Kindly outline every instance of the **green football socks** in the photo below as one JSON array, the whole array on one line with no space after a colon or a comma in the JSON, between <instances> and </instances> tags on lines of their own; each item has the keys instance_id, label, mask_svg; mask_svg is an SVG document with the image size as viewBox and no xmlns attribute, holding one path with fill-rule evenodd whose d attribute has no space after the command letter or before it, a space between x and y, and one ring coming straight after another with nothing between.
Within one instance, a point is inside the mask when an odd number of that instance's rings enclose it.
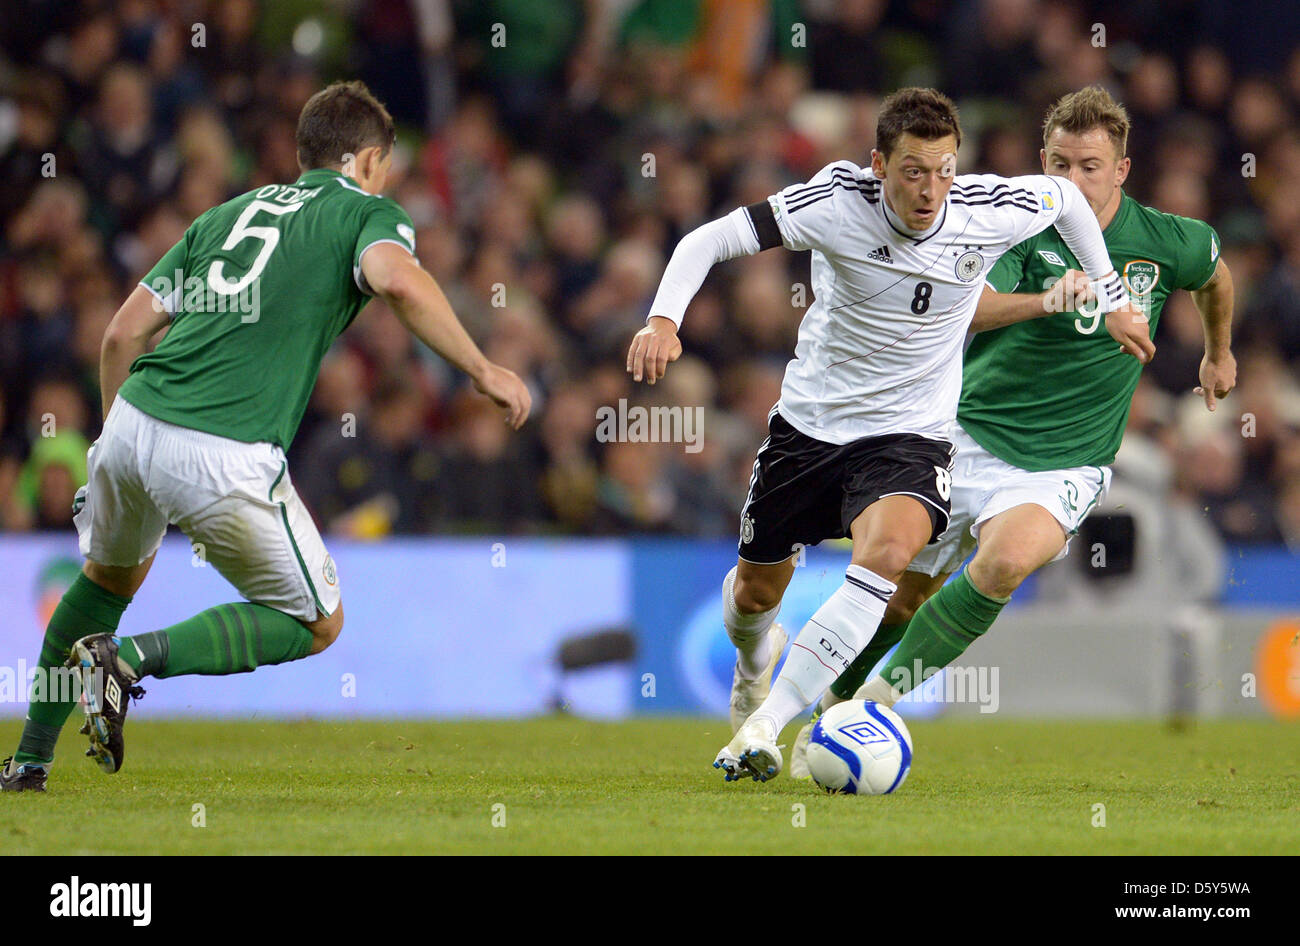
<instances>
[{"instance_id":1,"label":"green football socks","mask_svg":"<svg viewBox=\"0 0 1300 946\"><path fill-rule=\"evenodd\" d=\"M53 760L55 747L62 727L75 706L78 689L67 685L69 681L52 672L63 666L74 643L83 637L95 634L116 632L121 616L131 599L113 594L81 574L66 591L52 615L46 630L39 658L37 675L31 691L27 716L15 759L15 764L48 764Z\"/></svg>"},{"instance_id":2,"label":"green football socks","mask_svg":"<svg viewBox=\"0 0 1300 946\"><path fill-rule=\"evenodd\" d=\"M306 657L312 644L312 633L295 618L267 606L242 602L216 606L168 628L123 639L118 656L139 674L164 678L191 674L216 675L250 672L260 666L278 664Z\"/></svg>"},{"instance_id":3,"label":"green football socks","mask_svg":"<svg viewBox=\"0 0 1300 946\"><path fill-rule=\"evenodd\" d=\"M880 677L900 693L905 694L922 683L924 679L953 661L990 628L1009 599L994 599L975 589L964 570L917 609L896 651L881 671Z\"/></svg>"},{"instance_id":4,"label":"green football socks","mask_svg":"<svg viewBox=\"0 0 1300 946\"><path fill-rule=\"evenodd\" d=\"M301 659L311 651L312 633L293 617L266 606L243 602L217 606L168 628L121 639L118 657L140 676L172 677L188 674L221 675L252 671L258 667ZM28 713L14 763L50 765L61 729L76 705L76 689L51 672L63 667L73 644L82 637L103 633L115 634L129 599L112 594L81 574L63 596L47 627L30 697Z\"/></svg>"}]
</instances>

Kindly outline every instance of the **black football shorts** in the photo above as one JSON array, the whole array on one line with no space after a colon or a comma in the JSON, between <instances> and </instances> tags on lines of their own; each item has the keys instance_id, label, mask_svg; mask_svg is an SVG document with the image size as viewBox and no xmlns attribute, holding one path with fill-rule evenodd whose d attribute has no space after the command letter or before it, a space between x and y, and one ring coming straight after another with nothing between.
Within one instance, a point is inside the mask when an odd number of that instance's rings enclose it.
<instances>
[{"instance_id":1,"label":"black football shorts","mask_svg":"<svg viewBox=\"0 0 1300 946\"><path fill-rule=\"evenodd\" d=\"M756 564L776 564L787 560L801 549L828 539L848 537L853 519L878 499L893 495L912 495L929 510L933 527L930 542L936 541L947 528L950 510L951 476L954 448L950 442L908 433L881 435L838 446L803 435L774 411L769 418L769 435L758 451L748 497L741 515L740 559Z\"/></svg>"}]
</instances>

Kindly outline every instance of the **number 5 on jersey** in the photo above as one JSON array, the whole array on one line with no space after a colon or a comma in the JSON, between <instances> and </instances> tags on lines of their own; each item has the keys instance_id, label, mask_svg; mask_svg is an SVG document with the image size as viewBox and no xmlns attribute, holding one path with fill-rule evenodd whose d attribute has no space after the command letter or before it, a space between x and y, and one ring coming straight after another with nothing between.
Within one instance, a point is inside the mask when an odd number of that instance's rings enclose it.
<instances>
[{"instance_id":1,"label":"number 5 on jersey","mask_svg":"<svg viewBox=\"0 0 1300 946\"><path fill-rule=\"evenodd\" d=\"M259 212L267 212L278 216L301 209L303 203L279 205L260 200L253 200L238 217L222 246L222 250L230 250L246 239L260 240L263 244L248 271L242 276L232 281L224 276L224 260L214 261L209 270L207 280L209 286L214 292L224 295L238 294L262 273L279 241L281 232L274 226L250 226L250 221Z\"/></svg>"}]
</instances>

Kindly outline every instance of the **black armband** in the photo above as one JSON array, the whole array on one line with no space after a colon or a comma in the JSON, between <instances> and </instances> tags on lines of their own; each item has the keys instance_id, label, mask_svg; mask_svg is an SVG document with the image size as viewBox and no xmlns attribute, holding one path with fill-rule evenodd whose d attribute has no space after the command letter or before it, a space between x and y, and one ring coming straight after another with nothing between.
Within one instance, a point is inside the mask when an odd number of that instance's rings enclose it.
<instances>
[{"instance_id":1,"label":"black armband","mask_svg":"<svg viewBox=\"0 0 1300 946\"><path fill-rule=\"evenodd\" d=\"M772 209L770 203L766 200L750 205L745 208L757 235L761 251L783 245L783 240Z\"/></svg>"}]
</instances>

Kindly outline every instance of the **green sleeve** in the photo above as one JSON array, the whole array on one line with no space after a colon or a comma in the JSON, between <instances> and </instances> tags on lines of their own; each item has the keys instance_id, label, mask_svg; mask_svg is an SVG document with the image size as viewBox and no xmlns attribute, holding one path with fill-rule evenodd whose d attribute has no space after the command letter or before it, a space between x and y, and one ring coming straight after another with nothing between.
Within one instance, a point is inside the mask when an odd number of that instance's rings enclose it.
<instances>
[{"instance_id":1,"label":"green sleeve","mask_svg":"<svg viewBox=\"0 0 1300 946\"><path fill-rule=\"evenodd\" d=\"M153 293L168 313L174 316L179 310L183 296L190 247L193 241L194 225L185 234L155 265L139 282L144 285Z\"/></svg>"},{"instance_id":2,"label":"green sleeve","mask_svg":"<svg viewBox=\"0 0 1300 946\"><path fill-rule=\"evenodd\" d=\"M361 257L366 249L378 243L391 242L403 247L413 254L415 250L415 235L411 218L401 206L386 197L366 201L363 209L360 229L353 251L353 264L357 285L365 292L370 293L363 280L360 269Z\"/></svg>"},{"instance_id":3,"label":"green sleeve","mask_svg":"<svg viewBox=\"0 0 1300 946\"><path fill-rule=\"evenodd\" d=\"M1216 232L1206 222L1184 217L1174 217L1175 224L1173 229L1172 240L1177 269L1177 288L1192 290L1200 289L1210 280L1216 269L1220 253L1220 244Z\"/></svg>"},{"instance_id":4,"label":"green sleeve","mask_svg":"<svg viewBox=\"0 0 1300 946\"><path fill-rule=\"evenodd\" d=\"M155 265L140 281L161 301L165 310L174 316L178 312L182 298L186 279L191 275L187 272L190 252L199 228L210 216L216 208L211 208L194 220L183 236Z\"/></svg>"},{"instance_id":5,"label":"green sleeve","mask_svg":"<svg viewBox=\"0 0 1300 946\"><path fill-rule=\"evenodd\" d=\"M986 278L986 283L997 292L1015 292L1024 278L1024 267L1032 240L1025 240L1015 245L996 262Z\"/></svg>"},{"instance_id":6,"label":"green sleeve","mask_svg":"<svg viewBox=\"0 0 1300 946\"><path fill-rule=\"evenodd\" d=\"M174 315L182 293L190 240L188 231L158 262L139 282L145 286L160 300L165 310Z\"/></svg>"}]
</instances>

